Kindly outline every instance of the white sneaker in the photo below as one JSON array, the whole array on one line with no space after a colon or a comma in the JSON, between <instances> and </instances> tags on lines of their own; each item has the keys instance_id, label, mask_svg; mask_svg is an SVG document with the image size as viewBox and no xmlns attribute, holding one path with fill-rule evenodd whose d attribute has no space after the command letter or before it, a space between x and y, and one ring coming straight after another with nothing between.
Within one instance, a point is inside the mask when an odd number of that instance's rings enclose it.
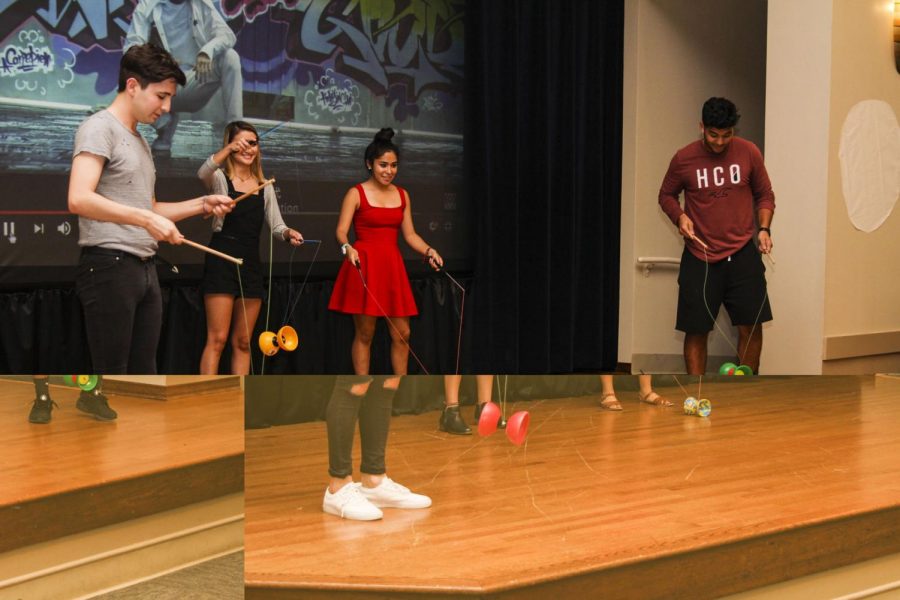
<instances>
[{"instance_id":1,"label":"white sneaker","mask_svg":"<svg viewBox=\"0 0 900 600\"><path fill-rule=\"evenodd\" d=\"M414 509L431 507L432 501L428 496L413 493L407 488L393 481L389 477L385 476L377 487L368 488L361 484L358 484L361 495L366 498L375 506L381 508L393 508Z\"/></svg>"},{"instance_id":2,"label":"white sneaker","mask_svg":"<svg viewBox=\"0 0 900 600\"><path fill-rule=\"evenodd\" d=\"M367 498L360 494L358 484L350 483L345 485L335 493L331 493L326 487L322 508L324 512L348 519L368 521L381 519L383 515L382 511L370 502Z\"/></svg>"}]
</instances>

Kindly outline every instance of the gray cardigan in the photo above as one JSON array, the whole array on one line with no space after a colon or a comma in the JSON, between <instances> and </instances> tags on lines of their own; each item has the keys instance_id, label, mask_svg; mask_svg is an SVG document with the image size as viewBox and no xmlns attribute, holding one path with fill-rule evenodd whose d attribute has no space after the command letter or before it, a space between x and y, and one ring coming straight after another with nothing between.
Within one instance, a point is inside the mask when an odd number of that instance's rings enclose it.
<instances>
[{"instance_id":1,"label":"gray cardigan","mask_svg":"<svg viewBox=\"0 0 900 600\"><path fill-rule=\"evenodd\" d=\"M211 155L200 167L197 175L203 182L210 193L228 195L228 187L226 177L219 164L214 161ZM288 229L282 218L273 186L268 184L263 190L264 194L264 209L268 225L273 236L284 241L283 232ZM222 228L225 217L213 217L212 228L214 232L219 232Z\"/></svg>"}]
</instances>

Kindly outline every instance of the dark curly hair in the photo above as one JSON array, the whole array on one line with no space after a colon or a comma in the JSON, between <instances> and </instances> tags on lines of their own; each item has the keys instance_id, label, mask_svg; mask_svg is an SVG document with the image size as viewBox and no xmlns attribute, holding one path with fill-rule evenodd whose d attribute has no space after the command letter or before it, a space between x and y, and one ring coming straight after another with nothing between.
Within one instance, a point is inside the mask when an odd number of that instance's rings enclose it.
<instances>
[{"instance_id":1,"label":"dark curly hair","mask_svg":"<svg viewBox=\"0 0 900 600\"><path fill-rule=\"evenodd\" d=\"M395 134L394 130L390 128L382 128L375 134L374 139L366 148L364 158L366 168L368 169L371 163L383 155L388 152L392 152L397 156L398 162L400 157L399 148L391 141Z\"/></svg>"},{"instance_id":2,"label":"dark curly hair","mask_svg":"<svg viewBox=\"0 0 900 600\"><path fill-rule=\"evenodd\" d=\"M705 127L711 127L721 129L728 129L734 127L741 118L734 103L725 98L717 97L711 97L703 104L702 113L702 122Z\"/></svg>"}]
</instances>

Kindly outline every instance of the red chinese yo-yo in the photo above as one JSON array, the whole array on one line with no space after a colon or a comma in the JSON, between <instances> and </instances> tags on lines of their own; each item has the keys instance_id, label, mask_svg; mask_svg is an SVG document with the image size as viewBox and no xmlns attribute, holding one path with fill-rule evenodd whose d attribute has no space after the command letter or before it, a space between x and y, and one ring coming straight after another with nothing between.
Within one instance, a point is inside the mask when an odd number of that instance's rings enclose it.
<instances>
[{"instance_id":1,"label":"red chinese yo-yo","mask_svg":"<svg viewBox=\"0 0 900 600\"><path fill-rule=\"evenodd\" d=\"M492 402L487 402L482 410L481 414L478 421L478 431L481 436L488 436L493 434L497 429L501 415L499 406Z\"/></svg>"},{"instance_id":2,"label":"red chinese yo-yo","mask_svg":"<svg viewBox=\"0 0 900 600\"><path fill-rule=\"evenodd\" d=\"M530 420L530 416L528 411L518 411L511 416L507 422L506 433L510 441L517 446L522 444L526 438L528 425Z\"/></svg>"}]
</instances>

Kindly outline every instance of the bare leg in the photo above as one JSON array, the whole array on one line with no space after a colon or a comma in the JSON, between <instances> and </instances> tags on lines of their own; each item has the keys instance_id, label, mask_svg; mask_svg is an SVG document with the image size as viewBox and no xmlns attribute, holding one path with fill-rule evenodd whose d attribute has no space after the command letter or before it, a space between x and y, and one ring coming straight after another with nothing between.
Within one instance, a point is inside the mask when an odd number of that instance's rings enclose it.
<instances>
[{"instance_id":1,"label":"bare leg","mask_svg":"<svg viewBox=\"0 0 900 600\"><path fill-rule=\"evenodd\" d=\"M355 330L355 336L352 344L351 351L354 373L358 375L364 375L369 374L371 345L375 330L376 321L376 317L365 315L353 315Z\"/></svg>"},{"instance_id":2,"label":"bare leg","mask_svg":"<svg viewBox=\"0 0 900 600\"><path fill-rule=\"evenodd\" d=\"M399 375L406 375L408 368L409 346L410 329L408 317L387 317L393 326L389 327L391 339L391 362L394 374Z\"/></svg>"},{"instance_id":3,"label":"bare leg","mask_svg":"<svg viewBox=\"0 0 900 600\"><path fill-rule=\"evenodd\" d=\"M701 375L705 373L707 358L707 344L708 332L703 333L686 333L684 341L684 355L687 375Z\"/></svg>"},{"instance_id":4,"label":"bare leg","mask_svg":"<svg viewBox=\"0 0 900 600\"><path fill-rule=\"evenodd\" d=\"M445 406L454 406L459 404L459 393L462 377L461 375L444 375Z\"/></svg>"},{"instance_id":5,"label":"bare leg","mask_svg":"<svg viewBox=\"0 0 900 600\"><path fill-rule=\"evenodd\" d=\"M485 404L491 401L494 375L476 375L477 399L478 404Z\"/></svg>"},{"instance_id":6,"label":"bare leg","mask_svg":"<svg viewBox=\"0 0 900 600\"><path fill-rule=\"evenodd\" d=\"M601 395L605 395L610 393L615 394L614 385L614 380L612 375L600 375L601 387Z\"/></svg>"},{"instance_id":7,"label":"bare leg","mask_svg":"<svg viewBox=\"0 0 900 600\"><path fill-rule=\"evenodd\" d=\"M617 411L622 411L622 406L616 396L614 388L614 377L611 375L600 375L601 385L601 399L600 406L606 410Z\"/></svg>"},{"instance_id":8,"label":"bare leg","mask_svg":"<svg viewBox=\"0 0 900 600\"><path fill-rule=\"evenodd\" d=\"M748 366L752 369L755 374L758 374L762 345L762 328L759 324L754 328L748 325L738 326L739 337L738 342L738 350L743 354L738 357L741 364ZM752 337L750 334L752 328Z\"/></svg>"},{"instance_id":9,"label":"bare leg","mask_svg":"<svg viewBox=\"0 0 900 600\"><path fill-rule=\"evenodd\" d=\"M218 374L219 368L219 362L227 340L233 311L234 297L229 294L206 294L204 298L207 326L207 340L201 357L200 368L200 374Z\"/></svg>"},{"instance_id":10,"label":"bare leg","mask_svg":"<svg viewBox=\"0 0 900 600\"><path fill-rule=\"evenodd\" d=\"M239 375L249 374L251 362L250 349L250 341L261 306L261 298L248 298L236 301L232 316L231 331L232 356L231 365L231 373Z\"/></svg>"},{"instance_id":11,"label":"bare leg","mask_svg":"<svg viewBox=\"0 0 900 600\"><path fill-rule=\"evenodd\" d=\"M348 477L340 478L330 477L329 481L329 485L328 489L332 494L336 493L347 484L352 483L352 476L346 476Z\"/></svg>"},{"instance_id":12,"label":"bare leg","mask_svg":"<svg viewBox=\"0 0 900 600\"><path fill-rule=\"evenodd\" d=\"M642 402L659 406L671 406L672 404L669 400L655 392L652 388L652 376L648 374L641 374L638 376L639 386L639 397Z\"/></svg>"},{"instance_id":13,"label":"bare leg","mask_svg":"<svg viewBox=\"0 0 900 600\"><path fill-rule=\"evenodd\" d=\"M647 374L641 374L638 376L639 386L640 392L642 396L645 396L652 392L652 379L651 375Z\"/></svg>"},{"instance_id":14,"label":"bare leg","mask_svg":"<svg viewBox=\"0 0 900 600\"><path fill-rule=\"evenodd\" d=\"M375 475L366 473L360 473L361 481L364 486L368 488L373 488L379 486L386 475L384 474Z\"/></svg>"}]
</instances>

